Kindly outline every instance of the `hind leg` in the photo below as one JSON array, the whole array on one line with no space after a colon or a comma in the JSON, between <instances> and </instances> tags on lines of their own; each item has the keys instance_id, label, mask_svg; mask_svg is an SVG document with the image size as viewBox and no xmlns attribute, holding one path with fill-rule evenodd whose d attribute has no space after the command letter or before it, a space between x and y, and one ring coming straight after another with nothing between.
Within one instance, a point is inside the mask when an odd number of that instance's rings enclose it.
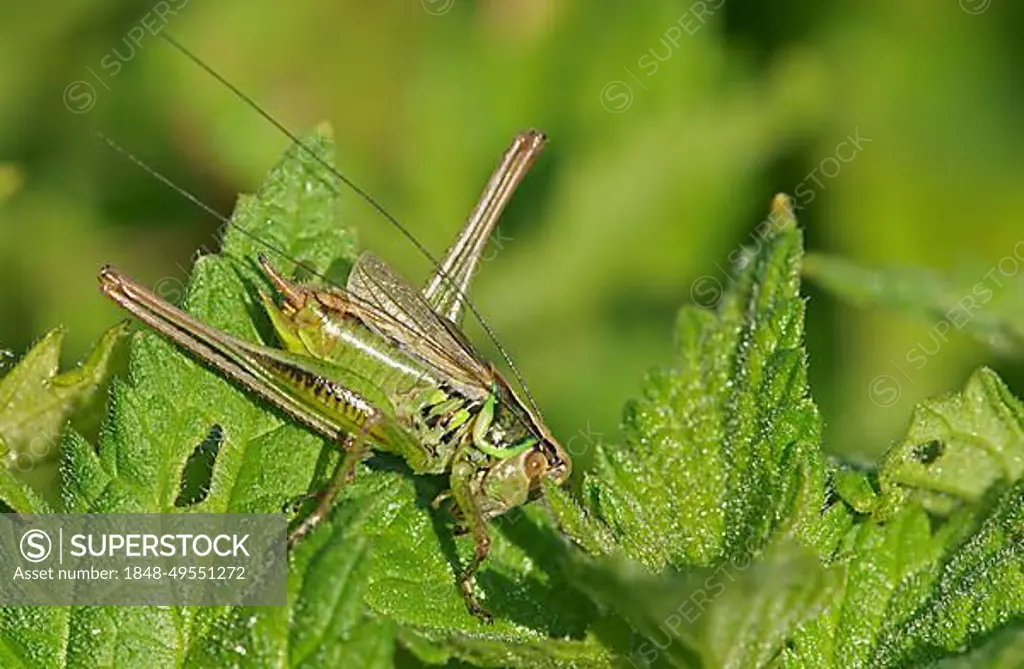
<instances>
[{"instance_id":1,"label":"hind leg","mask_svg":"<svg viewBox=\"0 0 1024 669\"><path fill-rule=\"evenodd\" d=\"M369 455L371 448L366 436L369 426L368 421L358 436L354 438L350 435L346 436L342 444L343 455L337 464L326 489L313 495L318 500L317 507L289 533L287 541L289 548L308 533L328 515L336 498L344 486L354 480L356 465Z\"/></svg>"}]
</instances>

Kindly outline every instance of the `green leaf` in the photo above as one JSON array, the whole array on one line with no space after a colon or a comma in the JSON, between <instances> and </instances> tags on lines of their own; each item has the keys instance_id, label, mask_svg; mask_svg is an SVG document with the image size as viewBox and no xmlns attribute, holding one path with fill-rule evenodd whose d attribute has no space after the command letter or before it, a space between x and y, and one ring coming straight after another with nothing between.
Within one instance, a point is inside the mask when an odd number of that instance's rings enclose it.
<instances>
[{"instance_id":1,"label":"green leaf","mask_svg":"<svg viewBox=\"0 0 1024 669\"><path fill-rule=\"evenodd\" d=\"M1024 665L1024 630L1019 627L1008 628L997 634L985 644L971 652L957 657L944 659L935 664L935 669L972 669L983 666L987 669L1017 669Z\"/></svg>"},{"instance_id":2,"label":"green leaf","mask_svg":"<svg viewBox=\"0 0 1024 669\"><path fill-rule=\"evenodd\" d=\"M830 485L838 500L820 512L825 487L820 467L816 413L807 396L804 368L791 375L758 374L768 360L791 357L800 336L787 338L780 306L778 282L749 280L747 272L771 279L772 258L792 271L787 298L801 307L794 284L799 250L790 257L782 250L795 233L781 225L783 231L746 265L714 316L685 311L681 317L683 360L672 370L655 376L638 408L626 415L631 441L623 450L601 447L598 471L584 482L582 507L563 492L550 491L548 501L563 530L590 555L610 555L614 561L579 581L581 587L600 603L613 607L642 637L630 657L635 666L763 666L776 663L804 667L911 666L948 657L980 645L1004 627L1024 621L1024 563L1020 555L1024 522L1024 484L1018 480L1024 465L1024 409L992 372L980 369L962 391L919 406L906 439L891 450L877 471L832 470ZM686 563L716 562L720 571L748 559L729 533L738 532L756 554L762 537L795 532L831 565L812 588L774 591L795 570L791 563L758 587L702 585L688 591ZM784 447L803 443L804 467L781 477ZM622 556L633 558L656 570L665 565L684 568L683 578L637 572ZM730 316L760 347L748 346L735 355L739 338L721 324ZM734 377L775 382L752 390ZM704 536L707 549L694 552L686 539ZM763 441L744 453L751 443L734 437L754 434ZM715 378L723 357L731 362L728 371ZM796 574L815 572L797 563Z\"/></svg>"},{"instance_id":3,"label":"green leaf","mask_svg":"<svg viewBox=\"0 0 1024 669\"><path fill-rule=\"evenodd\" d=\"M17 459L28 465L56 456L58 451L56 447L62 428L73 418L104 397L110 376L115 350L125 330L123 323L108 330L96 345L87 360L74 369L58 374L59 363L64 332L58 328L45 335L0 381L0 441L7 449L6 456L10 468Z\"/></svg>"},{"instance_id":4,"label":"green leaf","mask_svg":"<svg viewBox=\"0 0 1024 669\"><path fill-rule=\"evenodd\" d=\"M868 473L841 466L832 471L832 484L837 494L858 513L869 513L879 505L879 498L873 487Z\"/></svg>"},{"instance_id":5,"label":"green leaf","mask_svg":"<svg viewBox=\"0 0 1024 669\"><path fill-rule=\"evenodd\" d=\"M586 593L623 617L638 634L625 654L634 666L657 666L661 663L681 667L743 667L764 666L782 653L788 641L802 623L820 614L838 588L838 573L824 569L815 556L790 541L774 545L756 559L748 555L712 568L692 568L680 573L668 573L653 577L636 563L620 559L595 558L569 553L564 567Z\"/></svg>"},{"instance_id":6,"label":"green leaf","mask_svg":"<svg viewBox=\"0 0 1024 669\"><path fill-rule=\"evenodd\" d=\"M809 393L803 337L804 300L799 295L802 242L787 198L777 197L769 220L774 231L755 253L743 254L732 287L724 293L715 313L687 306L680 314L677 327L678 360L674 368L653 373L645 384L643 398L628 407L625 421L628 443L619 448L599 448L596 472L585 479L584 498L589 516L606 524L627 555L657 570L663 566L707 565L752 554L762 548L774 532L783 528L806 529L816 523L823 496L823 469L819 452L820 418Z\"/></svg>"},{"instance_id":7,"label":"green leaf","mask_svg":"<svg viewBox=\"0 0 1024 669\"><path fill-rule=\"evenodd\" d=\"M933 530L927 514L916 504L903 509L884 525L871 522L858 525L849 538L843 591L831 601L828 610L798 633L785 656L786 667L894 667L915 666L962 652L985 641L988 636L1009 624L1019 623L1024 615L1024 570L1021 558L1020 530L1024 521L1024 485L1020 482L1008 489L997 489L983 505L960 512L938 530Z\"/></svg>"},{"instance_id":8,"label":"green leaf","mask_svg":"<svg viewBox=\"0 0 1024 669\"><path fill-rule=\"evenodd\" d=\"M1019 244L992 266L973 266L961 268L950 277L926 269L903 267L876 269L866 267L851 261L823 254L808 254L804 270L808 277L836 295L862 306L879 305L904 314L916 316L929 323L944 337L947 332L963 331L1002 354L1024 355L1024 283L1018 268L1024 261L1024 242Z\"/></svg>"},{"instance_id":9,"label":"green leaf","mask_svg":"<svg viewBox=\"0 0 1024 669\"><path fill-rule=\"evenodd\" d=\"M883 505L878 512L882 515L903 504L911 494L933 512L947 512L961 501L975 502L981 500L993 484L999 481L1017 481L1024 472L1024 408L993 371L983 368L973 374L962 391L922 402L915 408L907 436L885 455L879 473L879 483L883 496Z\"/></svg>"},{"instance_id":10,"label":"green leaf","mask_svg":"<svg viewBox=\"0 0 1024 669\"><path fill-rule=\"evenodd\" d=\"M562 490L546 489L547 501L562 530L591 556L610 556L610 561L570 557L568 570L574 582L599 603L617 612L642 638L631 648L630 659L636 666L666 662L673 666L760 666L777 657L803 621L818 614L834 589L836 573L823 570L815 559L785 540L763 555L770 538L794 532L815 546L827 525L818 518L824 497L824 471L819 451L820 421L808 391L803 343L803 301L798 292L802 243L787 199L777 198L770 221L775 231L756 252L743 255L733 286L723 295L716 313L687 308L680 314L677 339L680 356L675 368L653 374L642 397L626 414L627 444L621 448L599 447L597 473L586 476L581 507ZM668 565L683 572L653 575ZM716 568L695 569L687 565L712 565Z\"/></svg>"},{"instance_id":11,"label":"green leaf","mask_svg":"<svg viewBox=\"0 0 1024 669\"><path fill-rule=\"evenodd\" d=\"M817 620L805 626L785 655L786 666L817 667L892 667L917 666L974 648L1008 625L1024 623L1024 483L1019 462L1024 454L1024 409L991 370L982 370L973 375L962 392L922 403L916 411L906 439L889 451L877 475L884 499L870 516L854 517L853 510L840 504L832 509L848 516L850 529L837 548L837 567L845 570L844 589Z\"/></svg>"},{"instance_id":12,"label":"green leaf","mask_svg":"<svg viewBox=\"0 0 1024 669\"><path fill-rule=\"evenodd\" d=\"M704 582L691 594L685 610L690 616L698 615L699 619L694 633L702 639L703 666L740 668L769 665L784 652L802 624L820 614L840 591L841 575L835 570L824 569L815 556L798 545L784 543L772 546L764 556L755 562L741 560L722 566L706 576Z\"/></svg>"},{"instance_id":13,"label":"green leaf","mask_svg":"<svg viewBox=\"0 0 1024 669\"><path fill-rule=\"evenodd\" d=\"M25 482L32 481L41 487L46 483L45 477L31 476L58 455L61 433L69 422L81 429L89 424L90 413L94 414L102 405L108 385L115 351L126 327L122 324L109 329L101 338L86 361L73 370L58 373L63 331L58 329L46 334L0 381L0 448L4 456L4 466L0 478L0 498L15 511L40 512L48 508Z\"/></svg>"}]
</instances>

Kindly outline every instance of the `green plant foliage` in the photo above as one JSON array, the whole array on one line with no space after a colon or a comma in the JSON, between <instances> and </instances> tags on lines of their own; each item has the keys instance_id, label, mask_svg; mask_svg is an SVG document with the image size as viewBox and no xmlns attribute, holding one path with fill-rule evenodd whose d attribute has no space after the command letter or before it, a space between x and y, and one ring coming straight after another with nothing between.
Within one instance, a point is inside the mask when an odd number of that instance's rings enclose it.
<instances>
[{"instance_id":1,"label":"green plant foliage","mask_svg":"<svg viewBox=\"0 0 1024 669\"><path fill-rule=\"evenodd\" d=\"M123 324L114 327L104 334L87 360L73 370L58 373L59 361L64 333L60 328L45 335L0 381L0 446L5 464L0 470L0 499L15 512L40 512L48 507L26 482L33 471L56 457L62 429L73 419L77 429L87 429L93 425L104 403L116 349L125 329Z\"/></svg>"},{"instance_id":2,"label":"green plant foliage","mask_svg":"<svg viewBox=\"0 0 1024 669\"><path fill-rule=\"evenodd\" d=\"M1002 632L998 633L989 643L967 654L941 660L935 664L936 669L973 669L977 667L985 667L989 669L1014 669L1024 665L1024 632L1017 628L1008 628Z\"/></svg>"},{"instance_id":3,"label":"green plant foliage","mask_svg":"<svg viewBox=\"0 0 1024 669\"><path fill-rule=\"evenodd\" d=\"M839 574L836 570L826 570L812 553L788 541L772 545L759 560L747 555L713 568L696 568L654 576L634 562L596 559L577 552L567 555L565 568L582 591L622 617L636 633L626 655L635 666L730 667L764 666L780 655L788 639L805 623L819 614L837 591Z\"/></svg>"},{"instance_id":4,"label":"green plant foliage","mask_svg":"<svg viewBox=\"0 0 1024 669\"><path fill-rule=\"evenodd\" d=\"M22 177L21 173L16 166L8 163L0 163L0 205L20 189L22 182Z\"/></svg>"},{"instance_id":5,"label":"green plant foliage","mask_svg":"<svg viewBox=\"0 0 1024 669\"><path fill-rule=\"evenodd\" d=\"M888 452L881 465L878 479L884 496L884 505L879 512L884 515L886 508L902 505L907 495L914 495L930 510L937 513L949 510L962 501L979 502L996 483L1017 481L1024 472L1024 408L993 371L983 368L973 374L962 391L925 401L915 408L907 436Z\"/></svg>"},{"instance_id":6,"label":"green plant foliage","mask_svg":"<svg viewBox=\"0 0 1024 669\"><path fill-rule=\"evenodd\" d=\"M946 323L943 333L961 331L1004 355L1024 356L1024 282L1021 278L1019 260L1014 253L1024 253L1024 242L1019 242L1016 247L991 267L961 267L950 277L930 270L906 267L878 269L869 268L845 259L823 254L809 254L805 267L807 276L823 287L841 297L862 306L881 305L905 314L918 316L930 323Z\"/></svg>"},{"instance_id":7,"label":"green plant foliage","mask_svg":"<svg viewBox=\"0 0 1024 669\"><path fill-rule=\"evenodd\" d=\"M915 505L902 509L884 524L869 521L856 525L844 539L837 568L844 571L844 585L819 618L803 627L793 638L783 657L786 667L893 667L916 666L964 651L983 642L987 636L1009 624L1018 624L1024 614L1024 571L1022 567L1020 535L1024 514L1021 497L1024 487L1021 483L994 490L983 503L963 509L936 531L924 509Z\"/></svg>"},{"instance_id":8,"label":"green plant foliage","mask_svg":"<svg viewBox=\"0 0 1024 669\"><path fill-rule=\"evenodd\" d=\"M736 270L735 287L723 295L715 313L688 306L681 311L677 326L678 363L671 370L655 372L647 381L642 399L626 408L627 443L619 448L600 448L596 472L585 479L585 494L591 513L605 523L629 556L653 568L713 563L759 552L775 530L810 523L822 505L823 471L819 450L820 420L807 385L806 355L802 344L804 303L798 292L802 244L787 198L778 197L770 219L777 231L756 256L747 255Z\"/></svg>"},{"instance_id":9,"label":"green plant foliage","mask_svg":"<svg viewBox=\"0 0 1024 669\"><path fill-rule=\"evenodd\" d=\"M961 392L921 404L906 435L874 469L826 468L821 450L821 420L808 388L800 283L803 243L787 199L779 196L772 209L773 235L744 255L715 312L684 308L678 319L675 365L650 375L641 398L627 408L623 444L594 444L594 468L583 475L580 494L550 487L545 500L494 521L492 555L479 575L478 587L497 621L489 627L467 613L456 588L457 572L473 549L468 537L453 537L452 521L429 507L444 480L410 475L400 462L381 456L361 466L355 482L345 487L330 516L290 552L287 607L25 607L0 609L0 667L293 667L431 665L495 667L841 667L910 666L967 653L1012 667L1024 613L1024 575L1020 551L1024 521L1024 410L993 372L979 370ZM95 446L76 430L66 431L62 446L60 512L278 512L304 493L320 490L337 457L336 446L298 426L148 331L133 337L127 378L112 383L108 420ZM220 254L200 257L191 276L185 308L211 325L252 341L268 341L256 295L267 286L252 263L261 251L289 274L338 276L355 259L354 233L338 221L338 192L319 160L333 161L331 133L323 126L306 138L312 153L293 146L256 195L240 198ZM27 385L54 378L54 365L40 363L46 340L17 367ZM49 507L0 477L0 496L18 511L47 511ZM109 351L106 337L82 370L102 369ZM80 370L74 380L101 378Z\"/></svg>"}]
</instances>

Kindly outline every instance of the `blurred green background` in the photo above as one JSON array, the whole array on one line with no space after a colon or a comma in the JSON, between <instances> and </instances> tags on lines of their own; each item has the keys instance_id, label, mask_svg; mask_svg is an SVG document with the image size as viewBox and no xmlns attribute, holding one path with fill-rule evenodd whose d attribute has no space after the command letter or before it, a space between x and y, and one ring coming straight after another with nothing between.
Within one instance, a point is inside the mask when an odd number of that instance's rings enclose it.
<instances>
[{"instance_id":1,"label":"blurred green background","mask_svg":"<svg viewBox=\"0 0 1024 669\"><path fill-rule=\"evenodd\" d=\"M311 1L302 3L172 0L159 5L109 0L53 0L47 3L6 2L0 12L0 162L19 171L22 187L0 206L0 346L20 354L41 334L60 323L68 328L67 362L79 360L102 331L122 316L96 291L95 271L108 262L153 285L162 278L183 281L196 248L215 250L218 221L137 169L91 134L101 129L223 214L230 212L236 193L255 190L289 140L151 31L168 31L294 131L327 119L335 126L342 170L376 197L436 254L442 253L468 213L502 150L517 130L535 125L549 133L550 145L502 220L500 250L483 267L472 295L523 371L557 435L614 440L624 400L637 394L646 369L671 362L673 318L680 305L713 297L715 286L728 284L729 258L765 216L775 191L796 192L809 247L873 264L913 264L949 271L968 263L982 275L1024 238L1024 126L1021 122L1024 6L1005 0L850 0L842 2L723 0L597 4L580 0L410 0L384 3ZM827 449L867 458L878 454L903 430L915 400L959 387L972 367L991 363L1024 395L1024 367L956 334L918 371L905 365L907 351L928 339L933 324L889 312L853 308L808 285L808 343L814 392L826 421ZM362 241L419 284L430 270L423 257L366 205L347 193L344 214ZM868 385L881 374L898 379L898 402L884 407L872 402Z\"/></svg>"}]
</instances>

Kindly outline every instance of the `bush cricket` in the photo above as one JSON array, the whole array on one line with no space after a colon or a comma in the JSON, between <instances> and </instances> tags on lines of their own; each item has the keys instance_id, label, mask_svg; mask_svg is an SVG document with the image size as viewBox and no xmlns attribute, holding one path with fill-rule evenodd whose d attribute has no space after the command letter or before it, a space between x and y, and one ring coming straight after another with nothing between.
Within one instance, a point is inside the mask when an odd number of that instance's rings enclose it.
<instances>
[{"instance_id":1,"label":"bush cricket","mask_svg":"<svg viewBox=\"0 0 1024 669\"><path fill-rule=\"evenodd\" d=\"M401 456L415 474L447 474L449 487L434 503L450 498L462 530L472 535L475 550L458 583L469 612L489 622L490 616L474 595L474 575L489 552L488 520L539 496L545 478L563 485L571 473L571 461L535 409L520 400L498 370L478 354L460 328L470 282L502 210L545 144L545 135L533 129L517 135L489 181L478 204L422 291L414 288L369 251L359 256L348 277L346 287L295 283L284 276L262 255L257 260L278 295L259 295L282 348L273 348L245 341L205 325L115 269L105 266L98 276L103 293L139 320L234 382L340 446L343 453L327 487L320 495L316 508L290 531L289 545L300 539L325 517L342 486L354 476L356 464L377 450Z\"/></svg>"}]
</instances>

